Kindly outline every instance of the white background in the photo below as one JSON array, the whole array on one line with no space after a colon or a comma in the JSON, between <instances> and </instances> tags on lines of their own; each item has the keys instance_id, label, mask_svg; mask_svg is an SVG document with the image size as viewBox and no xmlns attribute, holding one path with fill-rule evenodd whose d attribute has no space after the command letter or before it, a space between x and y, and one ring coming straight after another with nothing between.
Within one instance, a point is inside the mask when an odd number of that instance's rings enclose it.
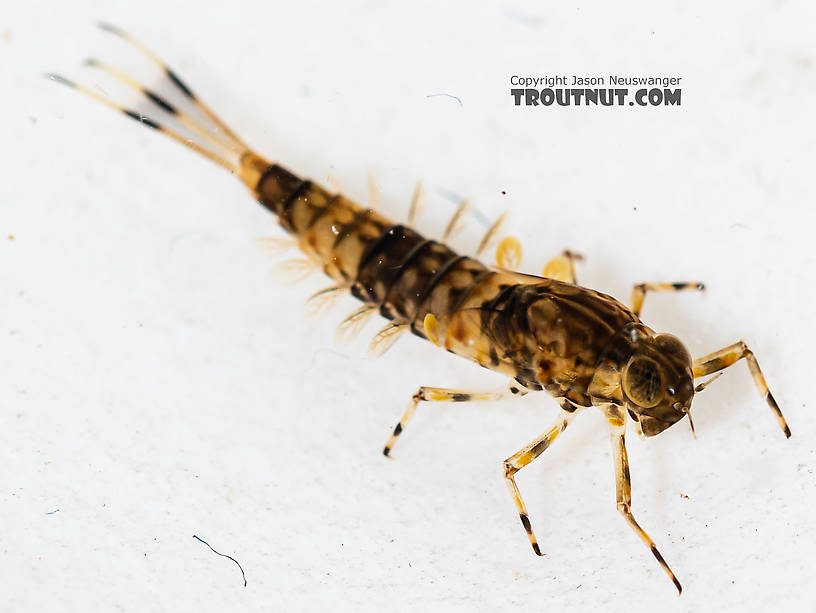
<instances>
[{"instance_id":1,"label":"white background","mask_svg":"<svg viewBox=\"0 0 816 613\"><path fill-rule=\"evenodd\" d=\"M748 610L811 610L816 489L813 400L814 154L814 8L807 2L750 2L719 9L702 2L529 3L217 2L3 2L0 30L0 173L0 595L3 611L438 610ZM350 298L317 323L302 316L302 302L324 279L287 288L273 275L274 260L254 239L281 234L275 222L230 175L168 140L41 76L51 69L129 100L80 62L93 54L157 84L159 77L128 45L92 27L98 18L120 25L153 47L243 136L262 153L319 182L334 174L349 194L364 201L367 170L380 179L383 212L401 220L415 179L471 197L485 217L511 211L508 227L525 245L524 271L538 272L549 257L568 247L587 256L577 270L581 283L626 299L635 281L703 280L706 294L649 295L643 317L652 327L680 335L697 356L744 338L755 351L794 433L787 442L740 363L694 401L697 442L683 424L648 442L629 436L635 512L685 586L682 598L615 510L613 474L605 425L597 411L586 411L553 448L518 477L546 558L533 556L502 478L501 461L549 427L557 407L544 393L513 402L421 407L388 461L379 451L411 393L421 384L486 389L504 385L499 377L408 336L378 361L365 354L374 324L353 345L334 346L333 326L356 305ZM684 99L680 108L514 108L508 91L512 74L681 75ZM437 236L454 204L435 197L417 225ZM194 533L242 563L249 584L244 588L238 567L192 538ZM482 227L473 220L453 244L471 250Z\"/></svg>"}]
</instances>

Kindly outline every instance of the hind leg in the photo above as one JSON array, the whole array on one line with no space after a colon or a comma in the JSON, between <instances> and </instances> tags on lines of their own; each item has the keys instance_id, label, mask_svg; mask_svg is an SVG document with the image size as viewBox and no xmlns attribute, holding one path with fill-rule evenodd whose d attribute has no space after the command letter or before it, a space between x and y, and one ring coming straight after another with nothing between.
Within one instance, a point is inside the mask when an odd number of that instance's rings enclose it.
<instances>
[{"instance_id":1,"label":"hind leg","mask_svg":"<svg viewBox=\"0 0 816 613\"><path fill-rule=\"evenodd\" d=\"M564 411L552 427L546 432L504 461L505 479L518 510L519 516L528 538L535 553L539 556L543 555L541 551L531 525L528 512L515 480L515 474L542 454L567 427L578 411L572 407L572 412Z\"/></svg>"},{"instance_id":2,"label":"hind leg","mask_svg":"<svg viewBox=\"0 0 816 613\"><path fill-rule=\"evenodd\" d=\"M677 292L678 291L690 290L705 291L705 285L701 282L679 282L677 283L646 283L636 284L633 288L631 299L630 307L634 314L639 316L642 309L645 296L647 291Z\"/></svg>"},{"instance_id":3,"label":"hind leg","mask_svg":"<svg viewBox=\"0 0 816 613\"><path fill-rule=\"evenodd\" d=\"M383 450L384 455L389 456L392 448L414 414L420 401L433 402L464 402L497 400L509 397L526 395L528 391L515 381L511 381L506 390L491 392L471 392L445 388L429 387L421 386L412 397L402 417L394 429Z\"/></svg>"}]
</instances>

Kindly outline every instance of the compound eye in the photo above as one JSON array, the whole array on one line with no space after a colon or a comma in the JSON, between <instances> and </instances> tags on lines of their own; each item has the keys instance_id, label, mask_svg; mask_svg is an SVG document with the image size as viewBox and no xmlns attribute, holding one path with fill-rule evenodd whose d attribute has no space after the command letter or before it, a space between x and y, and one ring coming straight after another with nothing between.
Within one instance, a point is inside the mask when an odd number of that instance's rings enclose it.
<instances>
[{"instance_id":1,"label":"compound eye","mask_svg":"<svg viewBox=\"0 0 816 613\"><path fill-rule=\"evenodd\" d=\"M655 343L660 348L663 353L674 356L680 359L681 361L691 363L691 358L686 348L680 339L670 334L660 334L655 337Z\"/></svg>"},{"instance_id":2,"label":"compound eye","mask_svg":"<svg viewBox=\"0 0 816 613\"><path fill-rule=\"evenodd\" d=\"M659 404L663 396L663 387L661 374L658 366L652 359L641 357L635 357L630 360L623 374L623 388L625 393L634 403L643 408L652 408Z\"/></svg>"}]
</instances>

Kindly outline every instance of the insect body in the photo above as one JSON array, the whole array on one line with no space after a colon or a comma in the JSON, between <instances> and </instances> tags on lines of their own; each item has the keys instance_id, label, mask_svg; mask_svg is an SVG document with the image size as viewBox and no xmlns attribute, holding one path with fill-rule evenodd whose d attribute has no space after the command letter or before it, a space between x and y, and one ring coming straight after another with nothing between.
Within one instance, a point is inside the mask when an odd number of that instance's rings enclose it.
<instances>
[{"instance_id":1,"label":"insect body","mask_svg":"<svg viewBox=\"0 0 816 613\"><path fill-rule=\"evenodd\" d=\"M378 313L391 322L374 337L373 348L384 351L401 333L408 330L450 351L510 377L507 390L487 393L428 387L419 387L383 450L388 455L421 401L471 401L523 395L543 389L556 398L562 410L553 427L504 461L506 479L534 553L542 555L514 475L544 452L582 409L593 406L601 408L609 425L616 476L617 509L651 551L680 592L681 584L632 514L629 470L624 440L626 423L631 420L643 435L653 437L689 415L693 397L714 379L695 385L694 380L720 371L745 358L756 384L770 406L787 437L791 434L751 351L742 341L694 361L676 337L655 332L638 318L647 291L703 290L702 283L642 284L634 286L630 308L611 297L576 284L573 266L575 255L568 252L547 264L544 278L510 271L520 251L515 239L504 239L497 253L498 268L458 254L443 244L464 207L456 213L441 242L427 239L407 226L393 223L375 211L326 190L257 155L211 112L165 64L136 40L112 26L102 26L138 47L159 67L191 105L212 124L209 128L124 74L96 61L89 62L141 92L163 111L207 143L202 145L89 89L54 74L51 78L77 89L193 149L239 176L260 203L275 215L311 261L320 266L336 283L312 297L320 301L348 291L364 304L341 323L340 332L353 334L369 316ZM479 246L481 252L498 229L495 223Z\"/></svg>"}]
</instances>

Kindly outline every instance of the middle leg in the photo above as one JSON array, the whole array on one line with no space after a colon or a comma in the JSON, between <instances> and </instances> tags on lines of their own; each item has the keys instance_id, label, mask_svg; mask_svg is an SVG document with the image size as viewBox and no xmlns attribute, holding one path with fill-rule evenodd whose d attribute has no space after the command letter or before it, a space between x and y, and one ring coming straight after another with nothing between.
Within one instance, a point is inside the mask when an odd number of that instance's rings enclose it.
<instances>
[{"instance_id":1,"label":"middle leg","mask_svg":"<svg viewBox=\"0 0 816 613\"><path fill-rule=\"evenodd\" d=\"M566 399L562 405L564 410L554 425L546 432L513 455L504 461L505 479L516 504L522 524L534 551L539 556L543 555L541 551L531 525L526 507L516 483L514 475L542 454L567 427L578 411L576 406L570 405Z\"/></svg>"}]
</instances>

